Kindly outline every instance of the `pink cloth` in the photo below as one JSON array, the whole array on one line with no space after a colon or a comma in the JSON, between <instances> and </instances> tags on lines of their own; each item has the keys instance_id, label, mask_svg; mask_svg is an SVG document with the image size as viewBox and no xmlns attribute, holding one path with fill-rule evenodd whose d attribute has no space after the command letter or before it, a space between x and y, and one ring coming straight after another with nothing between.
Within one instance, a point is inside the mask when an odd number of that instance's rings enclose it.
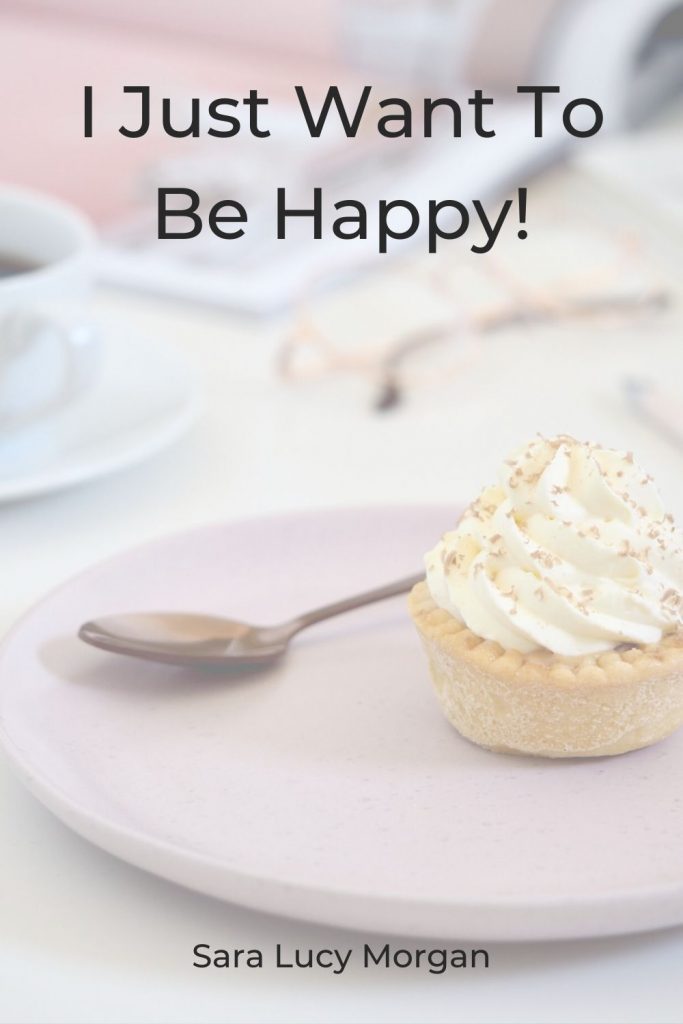
<instances>
[{"instance_id":1,"label":"pink cloth","mask_svg":"<svg viewBox=\"0 0 683 1024\"><path fill-rule=\"evenodd\" d=\"M333 59L333 0L300 0L298 5L265 0L251 5L251 16L240 25L230 19L243 4L226 0L213 9L222 31L209 33L208 7L177 0L146 6L137 0L117 0L117 5L84 0L23 0L20 6L5 5L0 13L0 94L6 98L0 108L0 180L41 188L79 205L99 222L109 221L128 207L136 179L152 159L170 150L178 156L179 143L159 133L131 141L117 133L122 85L149 84L158 98L166 91L193 96L241 96L251 87L268 96L290 95L294 83L313 87L344 81L345 75ZM281 30L298 38L302 26L311 19L317 43L307 36L307 46L319 56L305 60L280 46L275 60L272 52L246 47L244 43L263 18L263 37L275 46ZM105 21L105 8L118 9L122 15L139 10L147 27L152 9L167 22L163 30L142 29ZM83 139L82 117L83 85L95 86L95 138ZM169 29L170 15L190 16L205 32L178 33ZM77 17L78 10L97 13L92 18ZM228 154L230 140L215 140ZM63 6L73 11L66 17L56 11Z\"/></svg>"},{"instance_id":2,"label":"pink cloth","mask_svg":"<svg viewBox=\"0 0 683 1024\"><path fill-rule=\"evenodd\" d=\"M5 0L5 8L28 14L50 14L59 18L70 17L105 28L117 26L138 35L150 34L157 40L166 36L214 43L218 41L230 46L247 45L254 49L309 55L321 60L330 57L334 51L336 11L341 0L251 0L250 4L242 0L160 0L153 2L142 0Z\"/></svg>"}]
</instances>

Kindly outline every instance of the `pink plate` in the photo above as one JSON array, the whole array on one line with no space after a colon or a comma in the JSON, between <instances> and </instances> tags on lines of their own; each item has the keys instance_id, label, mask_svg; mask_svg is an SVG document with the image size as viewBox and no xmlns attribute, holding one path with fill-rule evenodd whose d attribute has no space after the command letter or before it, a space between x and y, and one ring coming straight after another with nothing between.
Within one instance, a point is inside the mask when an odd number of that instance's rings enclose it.
<instances>
[{"instance_id":1,"label":"pink plate","mask_svg":"<svg viewBox=\"0 0 683 1024\"><path fill-rule=\"evenodd\" d=\"M191 609L267 622L415 571L424 550L456 519L451 509L414 507L318 512L210 527L141 547L89 570L52 593L17 625L4 645L0 661L0 719L2 740L18 772L35 795L84 837L138 866L199 891L267 911L329 924L422 937L492 940L579 937L642 930L683 922L683 733L652 748L612 759L545 761L491 754L464 741L444 720L431 691L425 661L401 598L317 626L297 640L284 663L264 673L232 678L118 659L88 648L74 638L82 620L127 609Z\"/></svg>"}]
</instances>

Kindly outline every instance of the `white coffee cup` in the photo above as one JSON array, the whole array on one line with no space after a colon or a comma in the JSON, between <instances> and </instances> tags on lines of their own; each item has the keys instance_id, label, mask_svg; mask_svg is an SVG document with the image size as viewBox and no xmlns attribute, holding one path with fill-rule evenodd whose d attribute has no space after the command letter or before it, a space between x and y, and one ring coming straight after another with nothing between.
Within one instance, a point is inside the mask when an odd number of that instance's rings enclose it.
<instances>
[{"instance_id":1,"label":"white coffee cup","mask_svg":"<svg viewBox=\"0 0 683 1024\"><path fill-rule=\"evenodd\" d=\"M93 283L94 233L89 223L78 211L55 199L23 188L1 187L0 192L0 439L10 431L63 410L89 386L95 373L100 347L96 333L88 324L85 303Z\"/></svg>"}]
</instances>

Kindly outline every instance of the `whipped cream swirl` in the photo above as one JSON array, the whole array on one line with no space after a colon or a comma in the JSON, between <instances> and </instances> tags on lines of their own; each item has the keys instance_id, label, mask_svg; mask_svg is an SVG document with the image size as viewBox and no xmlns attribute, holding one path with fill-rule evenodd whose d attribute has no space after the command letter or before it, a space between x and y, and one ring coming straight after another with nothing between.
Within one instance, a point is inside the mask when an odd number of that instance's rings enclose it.
<instances>
[{"instance_id":1,"label":"whipped cream swirl","mask_svg":"<svg viewBox=\"0 0 683 1024\"><path fill-rule=\"evenodd\" d=\"M487 487L463 515L456 529L446 534L425 559L428 586L435 603L453 615L479 636L524 653L541 648L568 657L607 651L621 644L650 644L660 642L663 633L676 629L683 620L683 540L670 515L665 514L651 477L641 470L632 455L562 436L550 439L539 438L513 454L504 464L498 486Z\"/></svg>"}]
</instances>

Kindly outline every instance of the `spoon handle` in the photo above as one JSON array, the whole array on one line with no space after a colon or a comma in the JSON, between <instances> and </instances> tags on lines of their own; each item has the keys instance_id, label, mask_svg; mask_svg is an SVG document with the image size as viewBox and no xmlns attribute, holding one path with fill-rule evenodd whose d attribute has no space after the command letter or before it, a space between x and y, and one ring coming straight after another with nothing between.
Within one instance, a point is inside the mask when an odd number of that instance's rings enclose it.
<instances>
[{"instance_id":1,"label":"spoon handle","mask_svg":"<svg viewBox=\"0 0 683 1024\"><path fill-rule=\"evenodd\" d=\"M424 573L420 573L346 599L341 600L314 610L297 617L292 623L293 630L292 635L313 624L343 613L410 591L413 586L424 579Z\"/></svg>"}]
</instances>

